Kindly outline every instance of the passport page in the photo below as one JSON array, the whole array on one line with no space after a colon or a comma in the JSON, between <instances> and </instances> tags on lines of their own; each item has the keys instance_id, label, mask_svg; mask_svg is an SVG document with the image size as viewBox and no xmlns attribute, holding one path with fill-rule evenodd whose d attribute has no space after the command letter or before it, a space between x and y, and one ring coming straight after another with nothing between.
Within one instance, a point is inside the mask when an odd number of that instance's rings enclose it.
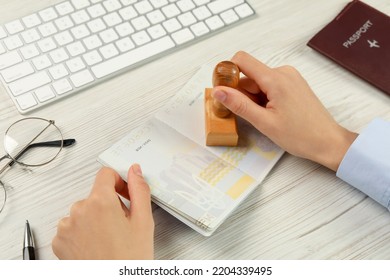
<instances>
[{"instance_id":1,"label":"passport page","mask_svg":"<svg viewBox=\"0 0 390 280\"><path fill-rule=\"evenodd\" d=\"M194 76L172 99L172 100L147 123L131 132L100 155L98 159L102 164L114 168L126 181L127 171L133 162L137 162L142 166L143 174L151 188L152 200L158 205L189 226L205 236L211 235L239 204L246 197L258 186L283 154L282 150L266 137L244 121L240 120L238 125L240 138L238 147L205 147L204 124L204 88L211 86L211 74L213 70L211 66L203 66Z\"/></svg>"}]
</instances>

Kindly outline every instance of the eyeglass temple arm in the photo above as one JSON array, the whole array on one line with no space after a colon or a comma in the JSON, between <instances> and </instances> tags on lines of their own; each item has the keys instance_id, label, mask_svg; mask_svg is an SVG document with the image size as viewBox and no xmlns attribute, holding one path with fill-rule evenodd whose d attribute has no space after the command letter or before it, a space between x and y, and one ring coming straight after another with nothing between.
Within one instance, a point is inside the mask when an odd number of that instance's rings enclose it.
<instances>
[{"instance_id":1,"label":"eyeglass temple arm","mask_svg":"<svg viewBox=\"0 0 390 280\"><path fill-rule=\"evenodd\" d=\"M29 145L26 150L27 150L31 148L38 147L57 147L61 146L61 140L53 140L55 141L51 141L35 143ZM63 147L66 147L74 144L77 141L74 139L64 139L63 142Z\"/></svg>"},{"instance_id":2,"label":"eyeglass temple arm","mask_svg":"<svg viewBox=\"0 0 390 280\"><path fill-rule=\"evenodd\" d=\"M35 143L29 145L8 164L10 166L11 166L16 162L13 160L18 160L25 152L32 148L39 147L57 147L61 146L61 140L54 140L56 141L51 141ZM77 141L74 139L64 139L63 142L63 147L67 147L72 145ZM0 159L0 161L6 157L5 155L4 157Z\"/></svg>"}]
</instances>

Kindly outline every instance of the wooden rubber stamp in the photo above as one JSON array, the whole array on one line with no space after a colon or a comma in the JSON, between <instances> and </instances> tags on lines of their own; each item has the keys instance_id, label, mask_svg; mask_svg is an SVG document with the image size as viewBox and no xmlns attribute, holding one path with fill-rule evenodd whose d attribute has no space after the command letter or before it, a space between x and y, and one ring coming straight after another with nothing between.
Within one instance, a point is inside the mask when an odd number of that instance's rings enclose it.
<instances>
[{"instance_id":1,"label":"wooden rubber stamp","mask_svg":"<svg viewBox=\"0 0 390 280\"><path fill-rule=\"evenodd\" d=\"M205 122L206 144L208 146L237 146L238 142L238 133L237 129L236 116L232 113L223 105L212 97L212 88L205 88ZM239 67L230 61L222 61L215 66L213 73L213 86L225 86L235 88L237 88L240 75Z\"/></svg>"}]
</instances>

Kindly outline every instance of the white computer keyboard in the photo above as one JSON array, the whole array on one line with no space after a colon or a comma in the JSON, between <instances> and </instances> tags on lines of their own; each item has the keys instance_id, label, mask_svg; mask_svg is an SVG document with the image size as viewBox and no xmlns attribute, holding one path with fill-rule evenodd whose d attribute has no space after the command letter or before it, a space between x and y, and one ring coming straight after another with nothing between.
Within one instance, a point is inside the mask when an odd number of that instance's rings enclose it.
<instances>
[{"instance_id":1,"label":"white computer keyboard","mask_svg":"<svg viewBox=\"0 0 390 280\"><path fill-rule=\"evenodd\" d=\"M144 0L140 1L130 0L72 0L60 3L0 26L0 71L1 81L20 112L25 113L79 91L96 83L151 60L187 44L191 44L254 15L254 11L245 0Z\"/></svg>"}]
</instances>

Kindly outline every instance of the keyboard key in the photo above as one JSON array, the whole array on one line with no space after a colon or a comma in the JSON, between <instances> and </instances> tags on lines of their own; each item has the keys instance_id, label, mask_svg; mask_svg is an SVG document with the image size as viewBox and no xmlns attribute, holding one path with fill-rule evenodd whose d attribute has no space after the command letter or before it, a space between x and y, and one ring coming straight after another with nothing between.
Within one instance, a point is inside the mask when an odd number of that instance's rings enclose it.
<instances>
[{"instance_id":1,"label":"keyboard key","mask_svg":"<svg viewBox=\"0 0 390 280\"><path fill-rule=\"evenodd\" d=\"M129 22L125 22L115 27L115 29L121 38L122 37L132 34L133 32L134 34L134 30L133 28L130 24Z\"/></svg>"},{"instance_id":2,"label":"keyboard key","mask_svg":"<svg viewBox=\"0 0 390 280\"><path fill-rule=\"evenodd\" d=\"M13 51L0 55L0 70L16 64L22 61L22 59L18 53L17 51Z\"/></svg>"},{"instance_id":3,"label":"keyboard key","mask_svg":"<svg viewBox=\"0 0 390 280\"><path fill-rule=\"evenodd\" d=\"M122 5L127 6L133 4L137 2L137 0L121 0Z\"/></svg>"},{"instance_id":4,"label":"keyboard key","mask_svg":"<svg viewBox=\"0 0 390 280\"><path fill-rule=\"evenodd\" d=\"M6 28L9 33L10 34L12 35L24 30L24 28L20 20L15 20L6 24L5 25Z\"/></svg>"},{"instance_id":5,"label":"keyboard key","mask_svg":"<svg viewBox=\"0 0 390 280\"><path fill-rule=\"evenodd\" d=\"M128 67L151 57L169 49L173 48L175 45L173 41L167 36L162 38L145 45L139 48L135 49L106 61L100 64L93 66L91 69L94 74L97 78L101 78L108 75L127 67Z\"/></svg>"},{"instance_id":6,"label":"keyboard key","mask_svg":"<svg viewBox=\"0 0 390 280\"><path fill-rule=\"evenodd\" d=\"M120 10L119 9L119 13L123 19L124 20L129 20L133 18L137 17L138 14L132 6L131 6L124 8Z\"/></svg>"},{"instance_id":7,"label":"keyboard key","mask_svg":"<svg viewBox=\"0 0 390 280\"><path fill-rule=\"evenodd\" d=\"M107 0L103 2L103 4L107 11L110 12L117 10L122 7L118 0Z\"/></svg>"},{"instance_id":8,"label":"keyboard key","mask_svg":"<svg viewBox=\"0 0 390 280\"><path fill-rule=\"evenodd\" d=\"M224 11L237 6L245 2L243 1L245 0L216 0L218 1L211 2L211 3L207 5L213 14L218 14Z\"/></svg>"},{"instance_id":9,"label":"keyboard key","mask_svg":"<svg viewBox=\"0 0 390 280\"><path fill-rule=\"evenodd\" d=\"M107 26L111 27L116 25L122 22L122 20L118 13L114 12L104 16L103 19Z\"/></svg>"},{"instance_id":10,"label":"keyboard key","mask_svg":"<svg viewBox=\"0 0 390 280\"><path fill-rule=\"evenodd\" d=\"M191 12L186 12L188 13L182 14L179 17L178 15L178 19L183 26L186 27L195 23L196 23L196 19Z\"/></svg>"},{"instance_id":11,"label":"keyboard key","mask_svg":"<svg viewBox=\"0 0 390 280\"><path fill-rule=\"evenodd\" d=\"M147 43L151 41L151 39L148 34L144 31L139 31L141 32L136 33L131 36L132 40L136 43L135 44L139 46Z\"/></svg>"},{"instance_id":12,"label":"keyboard key","mask_svg":"<svg viewBox=\"0 0 390 280\"><path fill-rule=\"evenodd\" d=\"M250 16L250 15L254 14L254 11L250 8L248 4L245 3L245 4L239 6L235 8L235 10L240 17L243 18Z\"/></svg>"},{"instance_id":13,"label":"keyboard key","mask_svg":"<svg viewBox=\"0 0 390 280\"><path fill-rule=\"evenodd\" d=\"M194 36L191 31L187 28L186 28L172 34L172 37L175 42L179 45L189 41L193 39L194 37Z\"/></svg>"},{"instance_id":14,"label":"keyboard key","mask_svg":"<svg viewBox=\"0 0 390 280\"><path fill-rule=\"evenodd\" d=\"M63 17L56 20L55 19L55 23L58 29L61 31L65 30L74 26L74 25L72 21L69 16L65 16Z\"/></svg>"},{"instance_id":15,"label":"keyboard key","mask_svg":"<svg viewBox=\"0 0 390 280\"><path fill-rule=\"evenodd\" d=\"M67 70L63 64L60 64L53 67L49 68L49 72L55 81L66 76L69 74Z\"/></svg>"},{"instance_id":16,"label":"keyboard key","mask_svg":"<svg viewBox=\"0 0 390 280\"><path fill-rule=\"evenodd\" d=\"M177 6L173 3L174 4L171 4L162 8L162 10L165 16L168 18L174 17L180 14L180 11Z\"/></svg>"},{"instance_id":17,"label":"keyboard key","mask_svg":"<svg viewBox=\"0 0 390 280\"><path fill-rule=\"evenodd\" d=\"M162 7L168 4L168 1L166 0L150 0L151 4L157 9Z\"/></svg>"},{"instance_id":18,"label":"keyboard key","mask_svg":"<svg viewBox=\"0 0 390 280\"><path fill-rule=\"evenodd\" d=\"M115 43L118 48L121 52L125 52L130 50L134 48L135 46L133 42L132 42L130 38L126 37L124 38L119 40Z\"/></svg>"},{"instance_id":19,"label":"keyboard key","mask_svg":"<svg viewBox=\"0 0 390 280\"><path fill-rule=\"evenodd\" d=\"M70 60L66 62L66 64L69 69L72 73L78 72L80 70L84 69L86 67L84 63L80 57L76 57L76 58Z\"/></svg>"},{"instance_id":20,"label":"keyboard key","mask_svg":"<svg viewBox=\"0 0 390 280\"><path fill-rule=\"evenodd\" d=\"M203 5L207 3L211 2L211 0L193 0L196 5L199 6Z\"/></svg>"},{"instance_id":21,"label":"keyboard key","mask_svg":"<svg viewBox=\"0 0 390 280\"><path fill-rule=\"evenodd\" d=\"M66 79L62 79L53 83L53 87L57 94L61 95L65 93L70 92L73 88L69 81Z\"/></svg>"},{"instance_id":22,"label":"keyboard key","mask_svg":"<svg viewBox=\"0 0 390 280\"><path fill-rule=\"evenodd\" d=\"M145 14L151 11L152 11L153 7L151 5L147 0L144 0L139 2L134 5L135 8L139 14Z\"/></svg>"},{"instance_id":23,"label":"keyboard key","mask_svg":"<svg viewBox=\"0 0 390 280\"><path fill-rule=\"evenodd\" d=\"M150 26L150 24L148 20L147 20L145 16L141 16L131 20L131 22L132 24L137 31L144 29Z\"/></svg>"},{"instance_id":24,"label":"keyboard key","mask_svg":"<svg viewBox=\"0 0 390 280\"><path fill-rule=\"evenodd\" d=\"M83 24L73 28L71 30L72 35L78 40L82 38L86 37L90 35L90 33L87 27Z\"/></svg>"},{"instance_id":25,"label":"keyboard key","mask_svg":"<svg viewBox=\"0 0 390 280\"><path fill-rule=\"evenodd\" d=\"M0 42L0 54L2 54L6 52L6 50L2 44Z\"/></svg>"},{"instance_id":26,"label":"keyboard key","mask_svg":"<svg viewBox=\"0 0 390 280\"><path fill-rule=\"evenodd\" d=\"M95 50L93 51L92 51L83 55L83 57L88 66L91 66L96 64L102 61L103 60L99 53Z\"/></svg>"},{"instance_id":27,"label":"keyboard key","mask_svg":"<svg viewBox=\"0 0 390 280\"><path fill-rule=\"evenodd\" d=\"M212 30L216 30L224 26L224 24L223 22L218 15L217 15L210 18L206 19L206 21L205 21L208 27Z\"/></svg>"},{"instance_id":28,"label":"keyboard key","mask_svg":"<svg viewBox=\"0 0 390 280\"><path fill-rule=\"evenodd\" d=\"M160 10L156 10L152 12L151 12L146 15L148 19L151 23L153 25L161 22L165 20L165 16L163 14Z\"/></svg>"},{"instance_id":29,"label":"keyboard key","mask_svg":"<svg viewBox=\"0 0 390 280\"><path fill-rule=\"evenodd\" d=\"M113 43L106 45L100 48L99 50L101 54L102 54L105 59L108 59L113 57L119 54L119 52L114 45L115 44L111 44Z\"/></svg>"},{"instance_id":30,"label":"keyboard key","mask_svg":"<svg viewBox=\"0 0 390 280\"><path fill-rule=\"evenodd\" d=\"M57 13L55 11L51 6L50 8L48 8L39 12L39 14L43 21L46 22L50 21L58 17Z\"/></svg>"},{"instance_id":31,"label":"keyboard key","mask_svg":"<svg viewBox=\"0 0 390 280\"><path fill-rule=\"evenodd\" d=\"M34 70L29 62L25 62L18 64L8 68L2 71L1 74L6 82L11 82L26 76L30 74L34 73Z\"/></svg>"},{"instance_id":32,"label":"keyboard key","mask_svg":"<svg viewBox=\"0 0 390 280\"><path fill-rule=\"evenodd\" d=\"M102 46L102 42L101 41L97 35L93 35L89 37L88 37L83 40L84 43L87 48L87 49L91 50L96 48Z\"/></svg>"},{"instance_id":33,"label":"keyboard key","mask_svg":"<svg viewBox=\"0 0 390 280\"><path fill-rule=\"evenodd\" d=\"M86 52L85 48L81 42L79 41L72 43L68 45L66 47L70 55L74 57L75 56L77 56Z\"/></svg>"},{"instance_id":34,"label":"keyboard key","mask_svg":"<svg viewBox=\"0 0 390 280\"><path fill-rule=\"evenodd\" d=\"M180 29L181 29L181 25L176 18L175 18L168 20L164 22L163 23L164 28L169 32L171 33L176 31Z\"/></svg>"},{"instance_id":35,"label":"keyboard key","mask_svg":"<svg viewBox=\"0 0 390 280\"><path fill-rule=\"evenodd\" d=\"M91 32L96 33L105 29L106 29L106 26L103 21L99 18L94 20L87 23L87 24L91 31Z\"/></svg>"},{"instance_id":36,"label":"keyboard key","mask_svg":"<svg viewBox=\"0 0 390 280\"><path fill-rule=\"evenodd\" d=\"M153 39L156 39L166 35L167 34L165 30L162 26L163 25L159 24L154 26L153 26L147 30L150 35Z\"/></svg>"},{"instance_id":37,"label":"keyboard key","mask_svg":"<svg viewBox=\"0 0 390 280\"><path fill-rule=\"evenodd\" d=\"M57 10L58 14L62 16L73 12L74 10L73 6L69 3L71 2L65 1L67 2L63 2L55 6L56 10Z\"/></svg>"},{"instance_id":38,"label":"keyboard key","mask_svg":"<svg viewBox=\"0 0 390 280\"><path fill-rule=\"evenodd\" d=\"M13 82L9 84L9 87L14 96L17 96L30 91L47 84L51 82L50 78L46 72L38 72L38 73L31 75Z\"/></svg>"},{"instance_id":39,"label":"keyboard key","mask_svg":"<svg viewBox=\"0 0 390 280\"><path fill-rule=\"evenodd\" d=\"M46 38L37 42L37 44L40 49L42 53L50 51L56 48L57 46L54 41L51 37L47 38Z\"/></svg>"},{"instance_id":40,"label":"keyboard key","mask_svg":"<svg viewBox=\"0 0 390 280\"><path fill-rule=\"evenodd\" d=\"M34 97L32 93L27 93L22 95L17 98L16 97L17 102L22 110L25 110L35 106L38 104Z\"/></svg>"},{"instance_id":41,"label":"keyboard key","mask_svg":"<svg viewBox=\"0 0 390 280\"><path fill-rule=\"evenodd\" d=\"M1 25L0 28L0 39L1 39L7 36L7 35L5 31Z\"/></svg>"},{"instance_id":42,"label":"keyboard key","mask_svg":"<svg viewBox=\"0 0 390 280\"><path fill-rule=\"evenodd\" d=\"M83 23L84 23L90 20L90 17L85 10L81 10L71 14L71 18L72 18L76 25Z\"/></svg>"},{"instance_id":43,"label":"keyboard key","mask_svg":"<svg viewBox=\"0 0 390 280\"><path fill-rule=\"evenodd\" d=\"M71 76L70 77L71 80L75 87L80 87L94 81L94 79L92 75L89 71L90 70L84 70Z\"/></svg>"},{"instance_id":44,"label":"keyboard key","mask_svg":"<svg viewBox=\"0 0 390 280\"><path fill-rule=\"evenodd\" d=\"M8 37L4 39L4 43L8 49L9 50L13 50L19 47L23 46L23 44L19 36L20 35L13 35L15 36Z\"/></svg>"},{"instance_id":45,"label":"keyboard key","mask_svg":"<svg viewBox=\"0 0 390 280\"><path fill-rule=\"evenodd\" d=\"M23 38L24 42L28 44L36 41L40 39L41 38L39 34L36 29L30 29L21 33L21 37Z\"/></svg>"},{"instance_id":46,"label":"keyboard key","mask_svg":"<svg viewBox=\"0 0 390 280\"><path fill-rule=\"evenodd\" d=\"M74 7L78 10L82 9L83 8L88 7L90 4L88 0L71 0L72 3Z\"/></svg>"},{"instance_id":47,"label":"keyboard key","mask_svg":"<svg viewBox=\"0 0 390 280\"><path fill-rule=\"evenodd\" d=\"M209 9L205 6L201 6L201 7L194 9L193 12L195 16L198 20L203 20L211 16L213 16L212 15Z\"/></svg>"},{"instance_id":48,"label":"keyboard key","mask_svg":"<svg viewBox=\"0 0 390 280\"><path fill-rule=\"evenodd\" d=\"M186 12L191 10L195 8L195 4L190 0L179 0L181 1L177 1L176 4L182 12Z\"/></svg>"},{"instance_id":49,"label":"keyboard key","mask_svg":"<svg viewBox=\"0 0 390 280\"><path fill-rule=\"evenodd\" d=\"M48 57L47 55L42 55L33 59L32 62L37 70L41 70L51 66L52 64L52 63Z\"/></svg>"},{"instance_id":50,"label":"keyboard key","mask_svg":"<svg viewBox=\"0 0 390 280\"><path fill-rule=\"evenodd\" d=\"M195 24L190 27L191 31L196 35L194 36L201 36L210 32L209 28L206 26L204 22L200 22Z\"/></svg>"},{"instance_id":51,"label":"keyboard key","mask_svg":"<svg viewBox=\"0 0 390 280\"><path fill-rule=\"evenodd\" d=\"M24 59L30 59L34 57L39 55L40 54L38 50L34 44L33 44L20 48L20 51Z\"/></svg>"},{"instance_id":52,"label":"keyboard key","mask_svg":"<svg viewBox=\"0 0 390 280\"><path fill-rule=\"evenodd\" d=\"M50 22L39 26L38 29L43 36L46 37L51 35L57 33L57 29L56 28L52 22Z\"/></svg>"},{"instance_id":53,"label":"keyboard key","mask_svg":"<svg viewBox=\"0 0 390 280\"><path fill-rule=\"evenodd\" d=\"M58 34L54 36L55 39L60 46L62 46L70 43L74 41L73 37L70 35L69 31L65 31L63 32Z\"/></svg>"},{"instance_id":54,"label":"keyboard key","mask_svg":"<svg viewBox=\"0 0 390 280\"><path fill-rule=\"evenodd\" d=\"M53 91L50 86L46 86L39 89L38 89L34 92L40 102L44 102L55 97L56 96L54 92Z\"/></svg>"},{"instance_id":55,"label":"keyboard key","mask_svg":"<svg viewBox=\"0 0 390 280\"><path fill-rule=\"evenodd\" d=\"M49 53L54 63L59 63L64 61L68 59L69 59L69 55L67 53L64 48L59 48Z\"/></svg>"},{"instance_id":56,"label":"keyboard key","mask_svg":"<svg viewBox=\"0 0 390 280\"><path fill-rule=\"evenodd\" d=\"M119 37L116 33L113 28L109 28L111 29L108 29L99 33L100 37L105 44L106 42L106 44L116 40L120 38Z\"/></svg>"},{"instance_id":57,"label":"keyboard key","mask_svg":"<svg viewBox=\"0 0 390 280\"><path fill-rule=\"evenodd\" d=\"M31 28L36 26L40 24L41 24L41 20L39 19L38 15L34 13L28 16L22 18L23 23L24 23L27 28Z\"/></svg>"},{"instance_id":58,"label":"keyboard key","mask_svg":"<svg viewBox=\"0 0 390 280\"><path fill-rule=\"evenodd\" d=\"M230 9L230 10L223 12L221 15L222 20L227 24L230 24L239 20L239 18L237 14L235 13L233 9Z\"/></svg>"},{"instance_id":59,"label":"keyboard key","mask_svg":"<svg viewBox=\"0 0 390 280\"><path fill-rule=\"evenodd\" d=\"M89 14L92 18L96 18L101 16L107 13L101 4L97 4L97 5L92 6L87 9L87 10Z\"/></svg>"}]
</instances>

